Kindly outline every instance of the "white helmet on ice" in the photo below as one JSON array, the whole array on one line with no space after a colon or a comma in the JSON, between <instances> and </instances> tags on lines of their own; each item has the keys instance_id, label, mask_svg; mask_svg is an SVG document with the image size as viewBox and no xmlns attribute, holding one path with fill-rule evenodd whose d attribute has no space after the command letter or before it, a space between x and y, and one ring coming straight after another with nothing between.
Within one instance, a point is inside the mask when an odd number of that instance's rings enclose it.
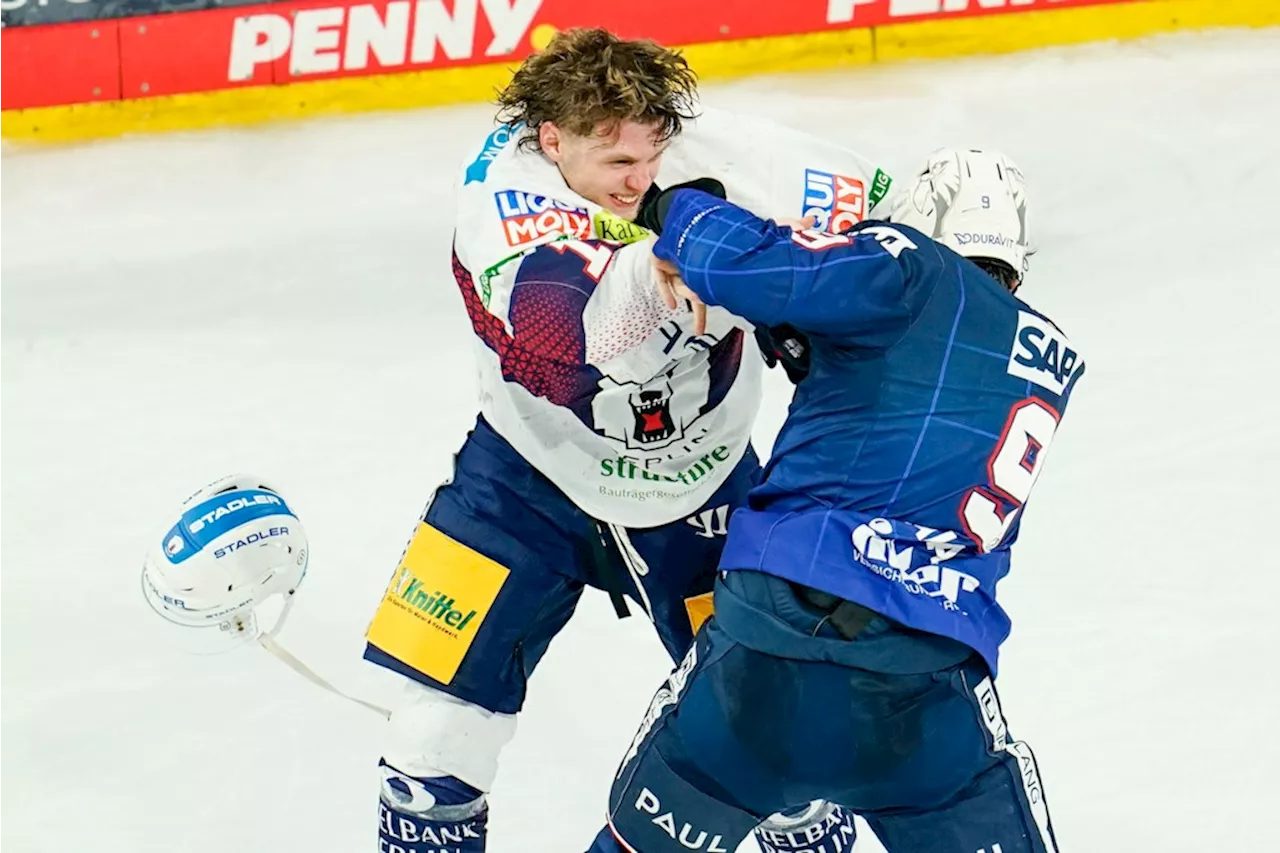
<instances>
[{"instance_id":1,"label":"white helmet on ice","mask_svg":"<svg viewBox=\"0 0 1280 853\"><path fill-rule=\"evenodd\" d=\"M931 154L911 187L905 189L897 201L890 219L917 229L970 260L992 261L1014 273L1010 287L1015 289L1026 269L1030 247L1025 180L1021 170L1006 156L998 152L940 149Z\"/></svg>"},{"instance_id":2,"label":"white helmet on ice","mask_svg":"<svg viewBox=\"0 0 1280 853\"><path fill-rule=\"evenodd\" d=\"M238 632L256 632L252 613L256 607L274 596L282 596L288 605L308 566L308 543L302 525L278 492L259 478L247 475L232 475L209 484L183 502L181 516L147 554L141 575L144 597L161 616L180 625L194 627L232 626Z\"/></svg>"}]
</instances>

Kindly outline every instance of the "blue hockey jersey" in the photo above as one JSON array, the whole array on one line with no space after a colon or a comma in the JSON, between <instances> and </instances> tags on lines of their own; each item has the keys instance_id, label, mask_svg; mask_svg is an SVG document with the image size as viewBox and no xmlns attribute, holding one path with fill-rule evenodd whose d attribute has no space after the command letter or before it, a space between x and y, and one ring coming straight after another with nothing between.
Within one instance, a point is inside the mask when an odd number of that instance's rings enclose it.
<instances>
[{"instance_id":1,"label":"blue hockey jersey","mask_svg":"<svg viewBox=\"0 0 1280 853\"><path fill-rule=\"evenodd\" d=\"M996 584L1009 571L1009 549L1073 389L1086 364L1061 330L967 260L909 227L872 222L843 235L783 228L702 192L679 191L675 197L653 254L678 266L685 283L703 299L761 325L791 324L811 337L811 371L798 386L761 484L732 519L720 568L760 570L860 603L908 626L956 639L979 651L995 673L999 647L1010 631L1010 621L996 601Z\"/></svg>"}]
</instances>

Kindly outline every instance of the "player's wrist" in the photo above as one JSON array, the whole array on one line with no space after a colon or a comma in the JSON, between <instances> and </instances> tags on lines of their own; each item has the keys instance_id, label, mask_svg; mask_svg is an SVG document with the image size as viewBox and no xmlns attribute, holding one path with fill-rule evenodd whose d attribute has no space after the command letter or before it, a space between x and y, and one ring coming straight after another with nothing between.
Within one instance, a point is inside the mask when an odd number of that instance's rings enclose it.
<instances>
[{"instance_id":1,"label":"player's wrist","mask_svg":"<svg viewBox=\"0 0 1280 853\"><path fill-rule=\"evenodd\" d=\"M672 205L679 191L687 189L700 191L721 199L727 199L725 187L719 180L708 177L701 177L660 190L656 184L652 185L642 201L636 222L656 234L661 235Z\"/></svg>"}]
</instances>

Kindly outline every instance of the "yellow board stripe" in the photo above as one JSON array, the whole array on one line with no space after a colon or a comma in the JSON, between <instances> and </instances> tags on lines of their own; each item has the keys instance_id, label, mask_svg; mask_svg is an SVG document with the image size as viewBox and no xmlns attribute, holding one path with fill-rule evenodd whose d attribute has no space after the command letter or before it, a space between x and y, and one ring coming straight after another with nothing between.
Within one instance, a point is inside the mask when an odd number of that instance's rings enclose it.
<instances>
[{"instance_id":1,"label":"yellow board stripe","mask_svg":"<svg viewBox=\"0 0 1280 853\"><path fill-rule=\"evenodd\" d=\"M1149 0L1142 2L1055 9L882 26L683 46L684 52L703 79L722 79L762 73L822 69L910 59L1001 53L1046 46L1138 37L1166 31L1215 27L1280 25L1280 3L1275 0ZM508 80L515 62L257 87L143 99L0 112L0 135L9 140L68 142L134 133L192 129L326 115L486 101Z\"/></svg>"},{"instance_id":2,"label":"yellow board stripe","mask_svg":"<svg viewBox=\"0 0 1280 853\"><path fill-rule=\"evenodd\" d=\"M1127 40L1162 32L1219 27L1259 26L1280 26L1280 3L1263 0L1152 0L1145 2L1043 10L1024 13L886 25L876 28L876 61L887 62L909 59L1004 53L1041 47L1098 41Z\"/></svg>"}]
</instances>

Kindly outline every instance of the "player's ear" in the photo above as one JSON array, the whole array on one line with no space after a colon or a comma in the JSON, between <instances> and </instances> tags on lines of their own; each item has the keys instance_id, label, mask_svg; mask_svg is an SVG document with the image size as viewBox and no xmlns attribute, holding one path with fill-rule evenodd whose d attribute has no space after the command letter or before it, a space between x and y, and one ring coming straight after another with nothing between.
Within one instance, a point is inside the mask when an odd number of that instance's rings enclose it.
<instances>
[{"instance_id":1,"label":"player's ear","mask_svg":"<svg viewBox=\"0 0 1280 853\"><path fill-rule=\"evenodd\" d=\"M539 125L538 133L539 145L542 152L553 162L559 164L563 158L563 151L562 144L564 137L564 133L554 122L545 121Z\"/></svg>"}]
</instances>

